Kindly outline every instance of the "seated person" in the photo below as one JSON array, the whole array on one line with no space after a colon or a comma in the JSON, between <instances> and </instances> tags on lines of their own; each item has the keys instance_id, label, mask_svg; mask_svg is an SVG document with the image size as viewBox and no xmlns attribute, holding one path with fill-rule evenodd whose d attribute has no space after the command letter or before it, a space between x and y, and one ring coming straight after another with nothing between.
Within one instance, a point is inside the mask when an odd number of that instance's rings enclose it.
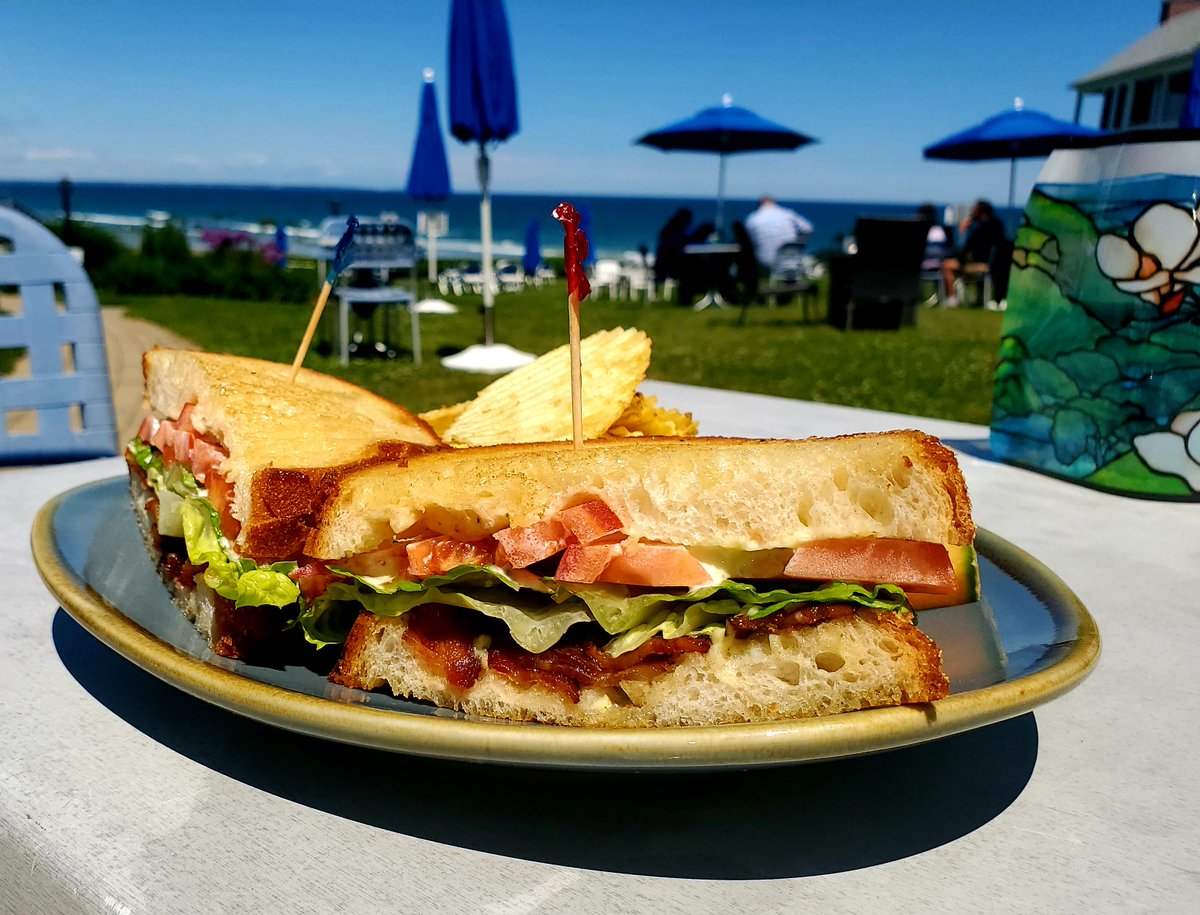
<instances>
[{"instance_id":1,"label":"seated person","mask_svg":"<svg viewBox=\"0 0 1200 915\"><path fill-rule=\"evenodd\" d=\"M917 215L919 220L929 225L926 240L926 245L921 267L922 271L940 270L944 261L951 251L950 235L944 226L938 221L935 209L932 204L923 204L918 208Z\"/></svg>"},{"instance_id":2,"label":"seated person","mask_svg":"<svg viewBox=\"0 0 1200 915\"><path fill-rule=\"evenodd\" d=\"M679 281L683 273L684 247L689 243L691 235L692 211L687 208L680 208L670 218L660 231L656 243L654 267L656 284L662 285L668 279Z\"/></svg>"},{"instance_id":3,"label":"seated person","mask_svg":"<svg viewBox=\"0 0 1200 915\"><path fill-rule=\"evenodd\" d=\"M961 227L962 243L956 256L947 258L942 263L943 278L948 294L946 305L955 308L959 302L954 292L957 280L965 273L980 275L988 272L996 247L1005 241L1004 228L989 201L981 199L976 202Z\"/></svg>"},{"instance_id":4,"label":"seated person","mask_svg":"<svg viewBox=\"0 0 1200 915\"><path fill-rule=\"evenodd\" d=\"M744 220L745 228L753 243L761 274L768 275L780 247L785 243L798 241L802 243L813 230L813 224L793 210L782 206L769 196L762 196L759 207Z\"/></svg>"}]
</instances>

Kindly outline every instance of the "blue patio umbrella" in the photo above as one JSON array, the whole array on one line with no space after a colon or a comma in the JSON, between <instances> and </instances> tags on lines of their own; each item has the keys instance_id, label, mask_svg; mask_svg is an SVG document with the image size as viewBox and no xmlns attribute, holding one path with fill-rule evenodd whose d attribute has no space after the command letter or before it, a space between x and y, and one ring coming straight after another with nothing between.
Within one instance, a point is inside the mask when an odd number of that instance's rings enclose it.
<instances>
[{"instance_id":1,"label":"blue patio umbrella","mask_svg":"<svg viewBox=\"0 0 1200 915\"><path fill-rule=\"evenodd\" d=\"M281 268L287 268L288 240L286 229L283 225L277 225L274 238L274 243L277 254L276 264Z\"/></svg>"},{"instance_id":2,"label":"blue patio umbrella","mask_svg":"<svg viewBox=\"0 0 1200 915\"><path fill-rule=\"evenodd\" d=\"M522 268L527 275L531 276L536 273L542 262L540 247L540 228L537 219L531 219L526 227L524 252L522 260Z\"/></svg>"},{"instance_id":3,"label":"blue patio umbrella","mask_svg":"<svg viewBox=\"0 0 1200 915\"><path fill-rule=\"evenodd\" d=\"M580 218L579 231L582 232L589 242L588 249L582 262L582 266L586 267L595 263L596 257L593 241L592 219L590 207L582 204L577 207Z\"/></svg>"},{"instance_id":4,"label":"blue patio umbrella","mask_svg":"<svg viewBox=\"0 0 1200 915\"><path fill-rule=\"evenodd\" d=\"M766 119L743 107L733 105L731 96L726 93L720 106L707 108L690 117L646 134L637 140L637 144L650 146L666 151L684 150L719 154L719 167L717 201L715 224L719 231L722 225L726 160L728 155L752 152L775 151L790 151L816 141L811 137Z\"/></svg>"},{"instance_id":5,"label":"blue patio umbrella","mask_svg":"<svg viewBox=\"0 0 1200 915\"><path fill-rule=\"evenodd\" d=\"M437 106L433 69L426 68L423 73L423 81L418 128L406 190L409 196L422 202L435 202L447 199L451 193L450 176Z\"/></svg>"},{"instance_id":6,"label":"blue patio umbrella","mask_svg":"<svg viewBox=\"0 0 1200 915\"><path fill-rule=\"evenodd\" d=\"M449 38L449 88L451 133L460 141L477 143L479 148L478 173L481 192L480 208L485 346L493 344L492 235L488 145L505 141L519 130L515 79L507 20L502 0L453 0Z\"/></svg>"},{"instance_id":7,"label":"blue patio umbrella","mask_svg":"<svg viewBox=\"0 0 1200 915\"><path fill-rule=\"evenodd\" d=\"M1070 146L1084 139L1101 135L1101 131L1075 123L1058 119L1044 113L1024 108L1022 100L1018 97L1014 102L1014 107L925 148L922 155L928 159L971 161L1010 159L1008 207L1014 206L1016 159L1048 156L1054 149Z\"/></svg>"},{"instance_id":8,"label":"blue patio umbrella","mask_svg":"<svg viewBox=\"0 0 1200 915\"><path fill-rule=\"evenodd\" d=\"M1179 127L1183 129L1200 129L1200 48L1195 55L1190 84L1180 116Z\"/></svg>"},{"instance_id":9,"label":"blue patio umbrella","mask_svg":"<svg viewBox=\"0 0 1200 915\"><path fill-rule=\"evenodd\" d=\"M427 203L433 203L447 199L451 193L450 176L437 106L434 84L434 71L427 67L423 72L423 84L417 133L406 191L413 199ZM427 212L426 217L428 260L428 278L431 283L436 281L437 269L436 244L436 233L431 230L432 217Z\"/></svg>"}]
</instances>

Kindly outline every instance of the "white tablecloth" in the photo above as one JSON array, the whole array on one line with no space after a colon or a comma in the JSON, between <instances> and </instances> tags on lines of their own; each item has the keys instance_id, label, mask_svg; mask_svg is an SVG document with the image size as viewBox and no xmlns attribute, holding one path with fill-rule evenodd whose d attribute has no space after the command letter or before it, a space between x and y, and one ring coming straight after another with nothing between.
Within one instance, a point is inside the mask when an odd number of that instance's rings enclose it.
<instances>
[{"instance_id":1,"label":"white tablecloth","mask_svg":"<svg viewBox=\"0 0 1200 915\"><path fill-rule=\"evenodd\" d=\"M220 711L164 685L103 647L69 618L39 581L28 547L30 522L44 501L77 484L124 473L119 459L0 473L0 575L5 584L0 640L0 912L192 913L197 912L614 913L946 911L953 912L1182 912L1200 901L1200 793L1195 784L1200 735L1197 671L1200 505L1158 503L1106 495L1009 466L963 456L977 522L1035 555L1061 576L1097 618L1105 644L1096 672L1073 692L1014 720L918 747L853 760L761 770L706 773L571 773L441 762L344 746L290 734ZM693 411L705 433L787 437L916 426L949 439L982 439L981 427L658 383L647 387L665 404Z\"/></svg>"}]
</instances>

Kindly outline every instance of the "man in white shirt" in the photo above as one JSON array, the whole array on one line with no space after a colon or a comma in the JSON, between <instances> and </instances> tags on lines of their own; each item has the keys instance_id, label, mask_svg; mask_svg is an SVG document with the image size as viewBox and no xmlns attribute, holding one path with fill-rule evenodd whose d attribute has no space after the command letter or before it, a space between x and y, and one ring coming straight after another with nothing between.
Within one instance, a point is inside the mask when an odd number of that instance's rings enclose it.
<instances>
[{"instance_id":1,"label":"man in white shirt","mask_svg":"<svg viewBox=\"0 0 1200 915\"><path fill-rule=\"evenodd\" d=\"M813 231L813 224L792 209L781 206L771 197L763 196L757 209L745 219L744 225L753 243L756 258L762 269L769 271L775 260L777 252L782 245L789 242L802 241Z\"/></svg>"}]
</instances>

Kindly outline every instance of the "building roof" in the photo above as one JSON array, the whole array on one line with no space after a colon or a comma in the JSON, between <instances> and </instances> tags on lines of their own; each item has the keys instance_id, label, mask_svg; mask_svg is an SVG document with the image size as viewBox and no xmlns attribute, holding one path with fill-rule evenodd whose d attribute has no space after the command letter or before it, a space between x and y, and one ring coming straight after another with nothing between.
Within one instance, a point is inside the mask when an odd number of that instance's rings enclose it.
<instances>
[{"instance_id":1,"label":"building roof","mask_svg":"<svg viewBox=\"0 0 1200 915\"><path fill-rule=\"evenodd\" d=\"M1102 90L1112 83L1115 77L1151 66L1176 62L1186 64L1200 46L1200 9L1173 16L1155 30L1116 55L1098 68L1072 84L1072 88L1082 92Z\"/></svg>"}]
</instances>

